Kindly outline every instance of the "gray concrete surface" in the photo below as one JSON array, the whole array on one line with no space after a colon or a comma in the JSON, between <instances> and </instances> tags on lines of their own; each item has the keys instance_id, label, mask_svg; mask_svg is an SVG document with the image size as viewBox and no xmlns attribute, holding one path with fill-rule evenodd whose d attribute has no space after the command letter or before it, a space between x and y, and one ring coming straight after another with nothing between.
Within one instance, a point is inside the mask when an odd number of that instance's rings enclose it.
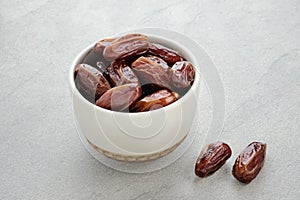
<instances>
[{"instance_id":1,"label":"gray concrete surface","mask_svg":"<svg viewBox=\"0 0 300 200\"><path fill-rule=\"evenodd\" d=\"M299 154L300 111L300 0L278 1L255 0L251 1L227 0L209 1L115 1L36 0L28 1L8 1L0 0L0 90L0 199L299 199L300 163ZM233 154L224 167L210 177L203 179L197 178L193 172L194 163L199 151L197 143L206 142L215 137L216 133L209 133L207 138L200 138L179 160L162 170L145 174L130 174L116 171L103 165L93 158L83 147L77 135L73 120L70 95L67 82L67 73L74 56L84 47L102 37L142 27L161 27L181 32L194 40L205 49L217 67L224 86L226 97L226 116L223 135L218 139L226 141L232 146ZM241 185L231 175L231 167L236 157L243 148L253 140L268 142L267 160L263 169L257 178L249 185ZM200 108L203 114L199 118L196 132L203 133L207 127L210 111L208 94L204 89L202 95L203 103Z\"/></svg>"}]
</instances>

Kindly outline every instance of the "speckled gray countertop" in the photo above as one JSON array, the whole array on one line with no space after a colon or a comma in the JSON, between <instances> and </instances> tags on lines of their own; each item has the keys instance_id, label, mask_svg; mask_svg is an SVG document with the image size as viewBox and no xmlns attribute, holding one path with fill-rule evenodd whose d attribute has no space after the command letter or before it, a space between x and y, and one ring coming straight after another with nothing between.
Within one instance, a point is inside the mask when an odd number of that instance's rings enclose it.
<instances>
[{"instance_id":1,"label":"speckled gray countertop","mask_svg":"<svg viewBox=\"0 0 300 200\"><path fill-rule=\"evenodd\" d=\"M300 195L300 154L299 150L300 116L300 0L278 1L241 1L237 0L195 1L73 1L59 0L5 1L1 0L0 5L0 52L1 70L0 87L1 91L0 104L0 199L167 199L297 199ZM131 174L117 171L103 165L91 156L84 148L77 134L73 119L70 94L68 89L67 74L71 63L76 54L88 45L100 38L122 32L142 27L158 27L180 32L197 42L208 54L218 70L223 83L225 94L225 120L223 133L218 139L215 133L209 133L206 138L201 138L176 162L159 171L143 174ZM231 176L231 167L235 158L248 143L255 140L263 141L268 143L267 157L264 168L256 179L248 185L242 185ZM197 178L193 173L194 163L201 144L216 139L228 142L232 146L233 155L217 173L204 179ZM207 92L204 88L201 96L200 113L195 130L201 135L207 128L211 111Z\"/></svg>"}]
</instances>

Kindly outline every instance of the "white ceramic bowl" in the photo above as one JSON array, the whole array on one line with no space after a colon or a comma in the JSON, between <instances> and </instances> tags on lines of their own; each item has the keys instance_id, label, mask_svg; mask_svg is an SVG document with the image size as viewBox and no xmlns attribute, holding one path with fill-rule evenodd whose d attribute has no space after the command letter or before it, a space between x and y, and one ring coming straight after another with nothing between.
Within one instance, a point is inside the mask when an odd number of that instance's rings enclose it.
<instances>
[{"instance_id":1,"label":"white ceramic bowl","mask_svg":"<svg viewBox=\"0 0 300 200\"><path fill-rule=\"evenodd\" d=\"M70 69L69 76L69 83L72 97L74 116L78 129L87 139L92 146L105 155L118 160L131 161L143 161L158 158L174 150L184 139L189 132L196 112L199 93L200 78L199 65L193 53L182 44L172 40L172 39L153 34L147 34L150 41L164 45L179 52L182 56L193 64L195 68L195 79L193 85L185 95L175 102L165 107L153 111L134 113L126 113L107 110L97 106L91 103L84 98L75 87L74 78L74 70L77 64L81 63L83 59L92 48L94 43L89 46L78 54L74 60Z\"/></svg>"}]
</instances>

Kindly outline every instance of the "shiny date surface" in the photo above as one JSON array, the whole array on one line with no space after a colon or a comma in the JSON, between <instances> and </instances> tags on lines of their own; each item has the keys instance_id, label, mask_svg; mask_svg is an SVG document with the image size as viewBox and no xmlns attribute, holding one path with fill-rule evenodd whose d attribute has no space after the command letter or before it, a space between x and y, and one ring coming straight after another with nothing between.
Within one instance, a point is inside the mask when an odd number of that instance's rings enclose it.
<instances>
[{"instance_id":1,"label":"shiny date surface","mask_svg":"<svg viewBox=\"0 0 300 200\"><path fill-rule=\"evenodd\" d=\"M195 167L195 174L200 177L205 177L210 175L217 171L220 168L225 164L226 160L230 158L232 153L231 149L228 144L221 142L218 142L207 145L207 146L200 154L196 162Z\"/></svg>"},{"instance_id":2,"label":"shiny date surface","mask_svg":"<svg viewBox=\"0 0 300 200\"><path fill-rule=\"evenodd\" d=\"M252 142L245 148L237 158L234 165L233 166L232 173L235 178L241 182L245 183L249 183L254 179L256 178L264 164L264 162L266 154L266 149L267 145L265 143L257 142Z\"/></svg>"},{"instance_id":3,"label":"shiny date surface","mask_svg":"<svg viewBox=\"0 0 300 200\"><path fill-rule=\"evenodd\" d=\"M147 57L142 56L137 59L137 60L133 62L131 66L133 70L141 80L142 84L156 84L164 88L170 88L169 75L169 68L166 62L160 58L159 58L155 56L151 56Z\"/></svg>"},{"instance_id":4,"label":"shiny date surface","mask_svg":"<svg viewBox=\"0 0 300 200\"><path fill-rule=\"evenodd\" d=\"M130 111L135 112L140 112L158 109L166 106L176 101L179 97L179 96L177 93L168 91L169 90L159 90L145 97L134 104L132 105L134 106L130 107Z\"/></svg>"},{"instance_id":5,"label":"shiny date surface","mask_svg":"<svg viewBox=\"0 0 300 200\"><path fill-rule=\"evenodd\" d=\"M138 52L143 52L149 48L150 44L150 43L147 36L140 34L130 34L123 36L116 39L111 42L104 48L103 52L103 56L106 60L111 61L117 59L122 56L123 59L125 59L124 55L128 55L126 56L128 57L133 55L129 53L131 52L135 52L135 54L138 54Z\"/></svg>"},{"instance_id":6,"label":"shiny date surface","mask_svg":"<svg viewBox=\"0 0 300 200\"><path fill-rule=\"evenodd\" d=\"M130 83L139 83L139 81L138 79L130 67L125 64L124 62L119 62L115 61L111 63L111 65L107 68L107 72L111 85L116 86L117 86Z\"/></svg>"},{"instance_id":7,"label":"shiny date surface","mask_svg":"<svg viewBox=\"0 0 300 200\"><path fill-rule=\"evenodd\" d=\"M183 57L180 56L179 53L164 46L159 44L152 43L149 48L149 53L150 53L159 57L166 61L168 64L172 65L177 62L179 61L183 61L184 60Z\"/></svg>"},{"instance_id":8,"label":"shiny date surface","mask_svg":"<svg viewBox=\"0 0 300 200\"><path fill-rule=\"evenodd\" d=\"M190 62L184 61L180 61L182 62L176 62L172 67L169 74L171 75L169 77L173 87L180 89L181 88L186 88L191 87L192 82L194 81L195 73L194 68Z\"/></svg>"},{"instance_id":9,"label":"shiny date surface","mask_svg":"<svg viewBox=\"0 0 300 200\"><path fill-rule=\"evenodd\" d=\"M75 72L75 84L79 91L82 91L84 95L86 95L94 101L95 101L104 93L111 88L109 83L100 71L99 71L93 67L86 64L80 64L76 67Z\"/></svg>"},{"instance_id":10,"label":"shiny date surface","mask_svg":"<svg viewBox=\"0 0 300 200\"><path fill-rule=\"evenodd\" d=\"M141 88L137 83L129 83L131 84L127 84L114 87L108 90L96 101L96 105L103 108L115 111L123 111L129 108L129 106L133 103L140 97L142 93Z\"/></svg>"}]
</instances>

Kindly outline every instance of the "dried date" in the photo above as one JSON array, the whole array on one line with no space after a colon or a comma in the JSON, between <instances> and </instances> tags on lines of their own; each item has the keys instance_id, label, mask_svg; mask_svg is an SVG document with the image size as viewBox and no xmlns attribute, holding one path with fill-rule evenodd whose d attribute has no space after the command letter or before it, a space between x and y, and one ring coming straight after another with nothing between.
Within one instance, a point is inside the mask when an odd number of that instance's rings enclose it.
<instances>
[{"instance_id":1,"label":"dried date","mask_svg":"<svg viewBox=\"0 0 300 200\"><path fill-rule=\"evenodd\" d=\"M106 109L117 111L122 111L126 109L140 97L142 93L141 88L137 83L129 83L131 84L127 84L114 87L108 90L96 101L96 105Z\"/></svg>"},{"instance_id":2,"label":"dried date","mask_svg":"<svg viewBox=\"0 0 300 200\"><path fill-rule=\"evenodd\" d=\"M148 50L146 49L142 51L138 49L137 50L131 51L120 56L117 60L122 60L124 63L124 60L127 64L132 65L130 64L140 56L145 55L146 55L146 54Z\"/></svg>"},{"instance_id":3,"label":"dried date","mask_svg":"<svg viewBox=\"0 0 300 200\"><path fill-rule=\"evenodd\" d=\"M207 146L200 154L196 162L195 169L195 174L200 177L205 177L211 175L225 164L226 160L230 158L232 153L231 148L225 143L221 142L218 142L207 145Z\"/></svg>"},{"instance_id":4,"label":"dried date","mask_svg":"<svg viewBox=\"0 0 300 200\"><path fill-rule=\"evenodd\" d=\"M109 83L100 71L89 65L85 64L80 64L76 66L75 73L74 72L75 78L75 84L79 91L83 91L84 95L88 95L88 97L93 99L94 101L98 99L101 95L111 88Z\"/></svg>"},{"instance_id":5,"label":"dried date","mask_svg":"<svg viewBox=\"0 0 300 200\"><path fill-rule=\"evenodd\" d=\"M102 55L104 51L104 50L106 47L107 46L110 44L112 44L110 43L116 39L114 38L106 38L104 39L103 39L99 41L94 45L93 50L95 52L100 55Z\"/></svg>"},{"instance_id":6,"label":"dried date","mask_svg":"<svg viewBox=\"0 0 300 200\"><path fill-rule=\"evenodd\" d=\"M265 157L266 153L266 149L267 145L265 143L257 142L252 142L247 146L237 158L234 165L233 166L232 173L235 178L241 182L246 183L250 183L259 173L264 164Z\"/></svg>"},{"instance_id":7,"label":"dried date","mask_svg":"<svg viewBox=\"0 0 300 200\"><path fill-rule=\"evenodd\" d=\"M131 56L130 52L134 52L135 56L139 52L143 52L149 48L150 44L150 43L147 36L140 34L130 34L123 36L114 40L110 43L104 48L103 55L106 60L111 61L117 59L121 57L124 59ZM123 56L126 55L128 56Z\"/></svg>"},{"instance_id":8,"label":"dried date","mask_svg":"<svg viewBox=\"0 0 300 200\"><path fill-rule=\"evenodd\" d=\"M147 57L142 56L137 59L137 60L133 62L131 66L133 70L144 84L156 84L164 88L170 89L169 76L169 70L170 70L166 62L160 58L155 56L151 56Z\"/></svg>"},{"instance_id":9,"label":"dried date","mask_svg":"<svg viewBox=\"0 0 300 200\"><path fill-rule=\"evenodd\" d=\"M168 64L172 65L177 62L179 61L183 61L184 60L183 57L180 56L179 53L164 46L159 44L152 43L149 48L149 53L150 53L159 57L166 61Z\"/></svg>"},{"instance_id":10,"label":"dried date","mask_svg":"<svg viewBox=\"0 0 300 200\"><path fill-rule=\"evenodd\" d=\"M169 77L173 87L177 88L175 89L180 89L189 88L194 80L195 73L194 68L190 62L184 61L180 61L182 62L176 62L172 67L169 74L171 75Z\"/></svg>"},{"instance_id":11,"label":"dried date","mask_svg":"<svg viewBox=\"0 0 300 200\"><path fill-rule=\"evenodd\" d=\"M179 96L177 93L168 91L169 90L160 90L158 91L153 93L145 97L134 104L132 105L134 106L130 107L130 111L135 112L140 112L158 109L168 105L176 101L179 97Z\"/></svg>"},{"instance_id":12,"label":"dried date","mask_svg":"<svg viewBox=\"0 0 300 200\"><path fill-rule=\"evenodd\" d=\"M121 61L115 61L111 63L111 64L107 69L108 76L110 81L111 85L116 86L117 86L130 83L138 83L139 85L139 81L138 79L130 67L123 62Z\"/></svg>"}]
</instances>

